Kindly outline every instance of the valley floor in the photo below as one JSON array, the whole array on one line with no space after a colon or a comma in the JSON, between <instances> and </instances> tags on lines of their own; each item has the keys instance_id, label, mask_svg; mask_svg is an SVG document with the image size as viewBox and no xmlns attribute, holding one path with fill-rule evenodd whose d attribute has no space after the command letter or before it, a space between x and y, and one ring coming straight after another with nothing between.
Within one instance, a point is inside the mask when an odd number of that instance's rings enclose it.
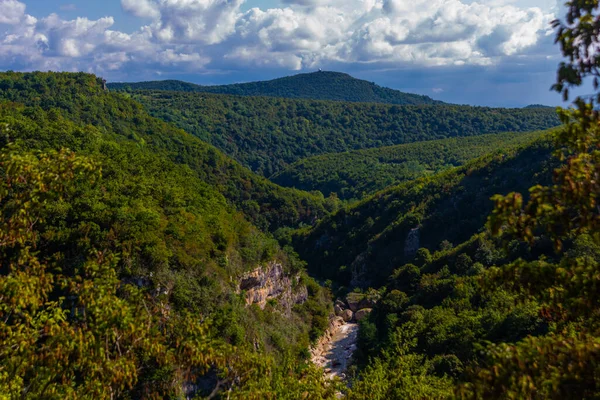
<instances>
[{"instance_id":1,"label":"valley floor","mask_svg":"<svg viewBox=\"0 0 600 400\"><path fill-rule=\"evenodd\" d=\"M358 323L346 323L337 327L330 340L323 344L323 348L321 353L314 356L312 361L318 366L324 368L327 379L332 379L337 376L344 380L345 372L349 365L356 347L358 332Z\"/></svg>"}]
</instances>

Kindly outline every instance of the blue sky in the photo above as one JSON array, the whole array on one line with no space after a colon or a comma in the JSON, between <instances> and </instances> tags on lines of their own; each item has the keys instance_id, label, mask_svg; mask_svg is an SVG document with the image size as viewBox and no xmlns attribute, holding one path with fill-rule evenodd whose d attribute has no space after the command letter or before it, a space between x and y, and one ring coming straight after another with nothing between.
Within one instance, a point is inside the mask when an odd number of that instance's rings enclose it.
<instances>
[{"instance_id":1,"label":"blue sky","mask_svg":"<svg viewBox=\"0 0 600 400\"><path fill-rule=\"evenodd\" d=\"M131 81L165 79L180 79L202 84L217 84L269 79L319 69L341 71L382 85L409 92L415 92L453 103L499 106L520 106L533 103L560 104L560 96L550 91L560 59L549 24L560 12L556 0L214 0L0 0L0 70L45 70L84 71L98 74L111 81Z\"/></svg>"}]
</instances>

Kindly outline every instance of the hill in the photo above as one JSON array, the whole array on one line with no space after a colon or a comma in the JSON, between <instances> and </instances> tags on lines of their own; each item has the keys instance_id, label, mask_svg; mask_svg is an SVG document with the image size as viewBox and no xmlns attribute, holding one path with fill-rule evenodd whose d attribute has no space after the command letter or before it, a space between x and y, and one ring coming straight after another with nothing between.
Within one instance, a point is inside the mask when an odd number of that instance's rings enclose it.
<instances>
[{"instance_id":1,"label":"hill","mask_svg":"<svg viewBox=\"0 0 600 400\"><path fill-rule=\"evenodd\" d=\"M468 383L489 354L480 350L491 343L516 342L529 336L543 335L549 332L548 320L542 317L543 309L534 297L519 297L520 285L513 290L491 283L493 265L509 265L519 259L534 260L542 255L551 262L557 259L550 243L542 237L529 245L514 240L508 246L490 236L485 227L486 219L493 206L490 196L515 190L524 191L533 184L549 183L556 160L551 158L552 146L548 137L542 137L533 142L481 157L462 166L383 190L324 219L315 227L297 231L292 238L299 253L309 261L309 270L318 277L330 280L337 295L361 303L371 304L373 308L360 324L355 362L358 373L348 394L348 399L423 398L452 398L464 382Z\"/></svg>"},{"instance_id":2,"label":"hill","mask_svg":"<svg viewBox=\"0 0 600 400\"><path fill-rule=\"evenodd\" d=\"M246 169L210 145L185 132L149 115L140 104L120 94L105 92L95 84L95 79L85 74L65 75L65 82L61 81L62 75L46 74L22 74L2 73L0 77L0 99L60 113L70 120L83 125L92 125L101 131L136 141L154 153L163 156L175 163L189 167L197 177L217 188L233 205L244 212L247 218L260 228L273 231L280 227L296 225L301 222L308 223L325 214L324 203L322 197L280 187ZM67 141L61 142L55 137L54 147L63 146L74 147ZM31 147L36 149L41 138L28 137L34 143Z\"/></svg>"},{"instance_id":3,"label":"hill","mask_svg":"<svg viewBox=\"0 0 600 400\"><path fill-rule=\"evenodd\" d=\"M498 109L483 107L455 106L405 106L308 100L276 99L265 97L246 97L200 93L167 92L161 91L137 91L129 94L144 105L151 115L173 124L215 146L228 155L259 174L268 177L301 159L316 155L453 137L475 136L487 133L532 131L554 127L560 123L553 109Z\"/></svg>"},{"instance_id":4,"label":"hill","mask_svg":"<svg viewBox=\"0 0 600 400\"><path fill-rule=\"evenodd\" d=\"M0 125L4 134L0 140L0 211L4 219L0 227L0 298L0 348L14 350L0 353L0 392L33 398L111 397L122 398L178 398L210 395L225 390L242 399L246 390L267 397L281 397L281 392L334 394L320 382L320 374L307 363L308 344L326 329L330 303L327 293L304 272L303 265L292 252L281 248L267 230L298 223L324 211L319 199L305 193L285 190L255 175L202 141L148 115L140 105L118 94L103 92L101 79L82 73L0 73Z\"/></svg>"},{"instance_id":5,"label":"hill","mask_svg":"<svg viewBox=\"0 0 600 400\"><path fill-rule=\"evenodd\" d=\"M425 177L383 190L324 219L315 228L300 232L296 238L296 248L309 265L309 270L324 279L333 279L348 284L376 287L383 284L392 271L412 259L417 249L423 247L434 253L445 240L457 244L467 240L482 228L492 207L491 196L497 193L507 193L511 191L525 191L535 183L543 183L550 179L551 146L549 141L540 139L537 143L502 150L432 176ZM411 245L411 238L417 239Z\"/></svg>"},{"instance_id":6,"label":"hill","mask_svg":"<svg viewBox=\"0 0 600 400\"><path fill-rule=\"evenodd\" d=\"M554 109L556 107L540 104L533 104L522 107L524 108L550 108Z\"/></svg>"},{"instance_id":7,"label":"hill","mask_svg":"<svg viewBox=\"0 0 600 400\"><path fill-rule=\"evenodd\" d=\"M264 96L286 98L296 98L353 102L368 102L407 105L434 104L444 104L425 96L407 93L379 86L371 82L354 78L348 74L336 72L323 71L319 72L299 74L267 81L211 86L203 86L185 82L173 80L132 83L109 83L108 88L116 90L159 90L214 93L247 96Z\"/></svg>"},{"instance_id":8,"label":"hill","mask_svg":"<svg viewBox=\"0 0 600 400\"><path fill-rule=\"evenodd\" d=\"M499 152L508 147L521 145L532 141L541 136L544 132L532 132L528 133L511 133L491 134L469 137L443 139L370 149L320 155L298 161L269 179L282 186L311 191L320 191L326 196L336 193L339 198L345 200L355 199L356 200L392 185L397 185L403 182L438 173L446 169L462 165L468 161L488 153Z\"/></svg>"}]
</instances>

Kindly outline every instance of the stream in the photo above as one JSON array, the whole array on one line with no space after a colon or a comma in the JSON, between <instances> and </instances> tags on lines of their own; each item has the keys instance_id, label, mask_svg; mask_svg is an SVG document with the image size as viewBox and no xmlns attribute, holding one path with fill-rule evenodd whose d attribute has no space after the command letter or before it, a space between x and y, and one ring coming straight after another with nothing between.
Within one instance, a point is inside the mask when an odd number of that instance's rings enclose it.
<instances>
[{"instance_id":1,"label":"stream","mask_svg":"<svg viewBox=\"0 0 600 400\"><path fill-rule=\"evenodd\" d=\"M316 365L324 369L326 378L331 379L337 376L343 380L345 377L345 372L351 361L354 350L355 352L359 326L357 323L344 323L336 328L329 340L321 343L321 349L314 354L312 360Z\"/></svg>"}]
</instances>

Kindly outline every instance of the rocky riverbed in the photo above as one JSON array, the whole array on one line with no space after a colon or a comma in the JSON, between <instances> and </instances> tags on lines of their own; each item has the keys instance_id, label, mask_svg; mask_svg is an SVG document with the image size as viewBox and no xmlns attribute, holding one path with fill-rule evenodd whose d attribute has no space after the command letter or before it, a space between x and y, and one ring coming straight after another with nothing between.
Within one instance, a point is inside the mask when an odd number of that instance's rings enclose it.
<instances>
[{"instance_id":1,"label":"rocky riverbed","mask_svg":"<svg viewBox=\"0 0 600 400\"><path fill-rule=\"evenodd\" d=\"M377 296L358 293L350 293L343 299L337 299L334 306L335 316L331 315L328 328L323 335L311 350L312 358L313 363L324 369L325 374L328 379L332 379L336 376L344 380L346 378L345 373L351 362L353 354L356 349L359 326L357 322L368 317L378 298Z\"/></svg>"},{"instance_id":2,"label":"rocky riverbed","mask_svg":"<svg viewBox=\"0 0 600 400\"><path fill-rule=\"evenodd\" d=\"M334 324L335 328L323 337L327 340L321 340L313 350L312 361L318 366L323 368L328 379L332 379L337 376L344 380L346 370L350 364L354 352L356 348L356 344L358 332L358 323L346 323L342 322Z\"/></svg>"}]
</instances>

